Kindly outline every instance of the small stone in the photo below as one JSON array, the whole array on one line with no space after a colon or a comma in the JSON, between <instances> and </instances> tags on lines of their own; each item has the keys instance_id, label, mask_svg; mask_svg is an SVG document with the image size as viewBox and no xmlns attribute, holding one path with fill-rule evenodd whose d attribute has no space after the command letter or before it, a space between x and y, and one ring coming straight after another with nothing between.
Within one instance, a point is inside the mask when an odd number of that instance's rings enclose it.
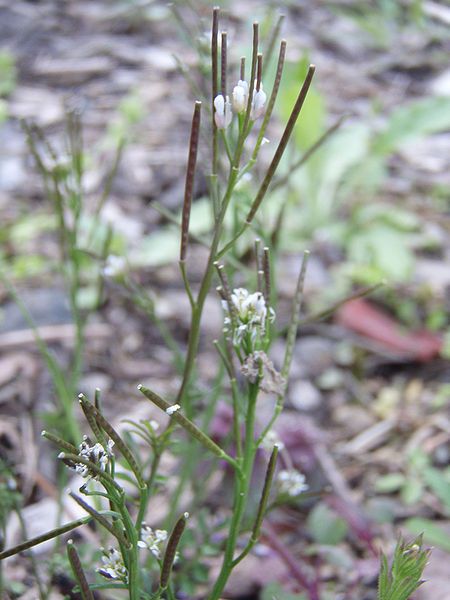
<instances>
[{"instance_id":1,"label":"small stone","mask_svg":"<svg viewBox=\"0 0 450 600\"><path fill-rule=\"evenodd\" d=\"M297 380L291 387L289 391L289 399L293 407L302 411L311 411L319 407L321 403L321 395L318 389L308 380Z\"/></svg>"},{"instance_id":2,"label":"small stone","mask_svg":"<svg viewBox=\"0 0 450 600\"><path fill-rule=\"evenodd\" d=\"M325 390L332 390L338 388L343 384L344 380L344 375L342 371L336 368L329 368L320 375L316 380L318 385L320 389Z\"/></svg>"}]
</instances>

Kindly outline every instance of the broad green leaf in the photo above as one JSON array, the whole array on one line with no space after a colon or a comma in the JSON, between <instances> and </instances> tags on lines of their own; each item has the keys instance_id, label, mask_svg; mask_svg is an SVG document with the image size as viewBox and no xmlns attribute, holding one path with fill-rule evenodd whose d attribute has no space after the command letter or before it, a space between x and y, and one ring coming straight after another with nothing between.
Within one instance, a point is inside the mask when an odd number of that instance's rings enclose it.
<instances>
[{"instance_id":1,"label":"broad green leaf","mask_svg":"<svg viewBox=\"0 0 450 600\"><path fill-rule=\"evenodd\" d=\"M411 477L406 482L404 486L401 491L401 497L404 503L408 505L414 504L420 500L422 496L423 492L423 482L419 479Z\"/></svg>"},{"instance_id":2,"label":"broad green leaf","mask_svg":"<svg viewBox=\"0 0 450 600\"><path fill-rule=\"evenodd\" d=\"M98 303L98 287L94 285L88 285L90 286L80 287L77 291L76 298L76 302L79 309L84 310L93 310L97 307Z\"/></svg>"},{"instance_id":3,"label":"broad green leaf","mask_svg":"<svg viewBox=\"0 0 450 600\"><path fill-rule=\"evenodd\" d=\"M306 600L307 597L303 594L294 594L287 592L283 589L279 583L274 582L267 585L262 591L260 595L260 600Z\"/></svg>"},{"instance_id":4,"label":"broad green leaf","mask_svg":"<svg viewBox=\"0 0 450 600\"><path fill-rule=\"evenodd\" d=\"M0 96L7 96L16 88L17 72L14 55L9 51L5 49L0 50Z\"/></svg>"},{"instance_id":5,"label":"broad green leaf","mask_svg":"<svg viewBox=\"0 0 450 600\"><path fill-rule=\"evenodd\" d=\"M129 262L134 267L152 266L152 267L164 265L172 262L176 260L179 254L180 246L180 235L178 230L174 228L165 228L151 234L142 241L139 248L130 251L129 256Z\"/></svg>"},{"instance_id":6,"label":"broad green leaf","mask_svg":"<svg viewBox=\"0 0 450 600\"><path fill-rule=\"evenodd\" d=\"M323 131L325 118L325 106L324 99L321 95L315 88L313 83L308 93L294 131L294 138L298 147L303 150L315 142ZM308 57L304 57L297 63L286 63L284 68L282 84L278 96L277 105L277 109L283 121L287 121L297 98L301 85L305 78L309 63Z\"/></svg>"},{"instance_id":7,"label":"broad green leaf","mask_svg":"<svg viewBox=\"0 0 450 600\"><path fill-rule=\"evenodd\" d=\"M171 225L164 228L162 228L152 233L141 242L140 247L129 253L129 261L132 266L159 266L173 262L178 259L180 247L180 229ZM193 203L191 211L190 224L189 231L194 234L199 235L210 230L212 226L212 213L207 199L203 198Z\"/></svg>"},{"instance_id":8,"label":"broad green leaf","mask_svg":"<svg viewBox=\"0 0 450 600\"><path fill-rule=\"evenodd\" d=\"M424 136L448 129L450 126L450 98L444 97L430 97L400 107L391 114L386 127L384 131L374 138L373 147L374 152L385 155L395 151L407 143Z\"/></svg>"},{"instance_id":9,"label":"broad green leaf","mask_svg":"<svg viewBox=\"0 0 450 600\"><path fill-rule=\"evenodd\" d=\"M348 253L350 260L358 264L365 264L378 268L388 278L397 281L404 281L408 279L411 274L414 263L414 256L408 245L409 237L404 233L382 224L376 224L369 228L360 230L354 233L348 241Z\"/></svg>"},{"instance_id":10,"label":"broad green leaf","mask_svg":"<svg viewBox=\"0 0 450 600\"><path fill-rule=\"evenodd\" d=\"M322 224L329 220L336 207L337 194L351 168L360 164L366 156L369 148L370 130L365 124L360 123L341 129L331 138L323 149L315 156L310 165L310 184L306 200L313 205L316 215L315 225Z\"/></svg>"},{"instance_id":11,"label":"broad green leaf","mask_svg":"<svg viewBox=\"0 0 450 600\"><path fill-rule=\"evenodd\" d=\"M337 544L344 539L348 529L346 522L332 510L323 503L318 503L309 514L307 522L308 529L314 539L317 543L333 545Z\"/></svg>"},{"instance_id":12,"label":"broad green leaf","mask_svg":"<svg viewBox=\"0 0 450 600\"><path fill-rule=\"evenodd\" d=\"M389 493L394 492L400 489L404 485L405 481L405 476L400 473L392 473L381 477L377 480L374 487L377 492L385 493Z\"/></svg>"},{"instance_id":13,"label":"broad green leaf","mask_svg":"<svg viewBox=\"0 0 450 600\"><path fill-rule=\"evenodd\" d=\"M0 98L0 126L7 119L8 115L8 105L6 101Z\"/></svg>"},{"instance_id":14,"label":"broad green leaf","mask_svg":"<svg viewBox=\"0 0 450 600\"><path fill-rule=\"evenodd\" d=\"M46 231L51 231L55 229L57 225L57 218L55 214L35 213L31 213L21 218L9 228L9 236L12 243L19 244L24 243Z\"/></svg>"},{"instance_id":15,"label":"broad green leaf","mask_svg":"<svg viewBox=\"0 0 450 600\"><path fill-rule=\"evenodd\" d=\"M419 225L418 217L414 213L383 202L378 202L361 205L356 211L356 218L358 222L366 224L375 221L384 223L402 231L413 231L417 229Z\"/></svg>"},{"instance_id":16,"label":"broad green leaf","mask_svg":"<svg viewBox=\"0 0 450 600\"><path fill-rule=\"evenodd\" d=\"M200 198L192 204L190 219L189 231L193 234L200 235L211 230L213 226L212 212L211 207L211 202L209 198Z\"/></svg>"},{"instance_id":17,"label":"broad green leaf","mask_svg":"<svg viewBox=\"0 0 450 600\"><path fill-rule=\"evenodd\" d=\"M429 467L423 473L423 477L425 482L432 490L441 501L449 512L450 510L450 479L447 472Z\"/></svg>"}]
</instances>

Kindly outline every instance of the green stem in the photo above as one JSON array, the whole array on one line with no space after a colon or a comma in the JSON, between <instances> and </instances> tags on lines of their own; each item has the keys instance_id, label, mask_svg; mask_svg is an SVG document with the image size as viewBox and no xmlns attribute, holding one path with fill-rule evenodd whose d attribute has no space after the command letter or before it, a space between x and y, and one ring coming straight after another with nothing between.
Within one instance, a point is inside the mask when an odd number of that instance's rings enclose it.
<instances>
[{"instance_id":1,"label":"green stem","mask_svg":"<svg viewBox=\"0 0 450 600\"><path fill-rule=\"evenodd\" d=\"M139 536L142 525L145 518L145 511L146 511L149 499L153 491L153 488L155 481L160 462L161 454L160 450L157 452L155 451L149 476L146 482L146 487L140 489L140 499L139 510L138 515L136 519L136 530Z\"/></svg>"},{"instance_id":2,"label":"green stem","mask_svg":"<svg viewBox=\"0 0 450 600\"><path fill-rule=\"evenodd\" d=\"M138 558L138 534L127 509L123 498L122 501L119 505L119 509L122 519L131 547L127 550L129 578L128 582L129 588L129 600L140 600L140 574Z\"/></svg>"},{"instance_id":3,"label":"green stem","mask_svg":"<svg viewBox=\"0 0 450 600\"><path fill-rule=\"evenodd\" d=\"M254 438L254 432L256 404L259 382L250 385L248 403L248 408L246 418L244 455L242 461L242 470L236 471L235 478L234 507L221 570L208 600L218 600L221 596L223 590L227 582L233 568L235 550L238 537L240 532L240 528L247 502L255 454L257 448Z\"/></svg>"},{"instance_id":4,"label":"green stem","mask_svg":"<svg viewBox=\"0 0 450 600\"><path fill-rule=\"evenodd\" d=\"M186 293L188 297L190 304L191 308L193 308L195 304L190 285L187 275L186 270L186 264L184 259L179 261L179 265Z\"/></svg>"},{"instance_id":5,"label":"green stem","mask_svg":"<svg viewBox=\"0 0 450 600\"><path fill-rule=\"evenodd\" d=\"M238 174L238 169L233 167L230 172L227 188L222 201L212 241L207 264L198 295L195 304L192 309L191 324L188 342L188 347L183 378L177 398L177 403L181 405L185 397L194 367L198 348L200 333L200 326L203 309L206 298L209 291L214 270L214 264L222 232L224 218L231 199ZM189 407L186 414L190 414Z\"/></svg>"},{"instance_id":6,"label":"green stem","mask_svg":"<svg viewBox=\"0 0 450 600\"><path fill-rule=\"evenodd\" d=\"M222 141L230 164L233 164L233 157L228 140L226 134L224 130L220 131Z\"/></svg>"}]
</instances>

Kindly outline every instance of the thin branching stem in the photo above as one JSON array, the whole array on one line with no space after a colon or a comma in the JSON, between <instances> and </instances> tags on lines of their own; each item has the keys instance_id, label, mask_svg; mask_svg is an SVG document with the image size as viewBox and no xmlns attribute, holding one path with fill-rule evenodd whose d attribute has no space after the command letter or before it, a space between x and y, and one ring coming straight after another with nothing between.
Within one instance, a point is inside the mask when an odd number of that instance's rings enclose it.
<instances>
[{"instance_id":1,"label":"thin branching stem","mask_svg":"<svg viewBox=\"0 0 450 600\"><path fill-rule=\"evenodd\" d=\"M289 172L274 179L271 186L271 190L273 191L287 184L292 174L304 165L311 157L314 154L320 149L342 124L345 120L347 116L343 115L336 122L325 131L313 145L309 147L301 157L297 161L290 165Z\"/></svg>"},{"instance_id":2,"label":"thin branching stem","mask_svg":"<svg viewBox=\"0 0 450 600\"><path fill-rule=\"evenodd\" d=\"M270 64L277 40L279 36L283 22L286 15L280 14L275 25L272 30L269 36L264 54L265 58L263 68L263 76L265 71Z\"/></svg>"},{"instance_id":3,"label":"thin branching stem","mask_svg":"<svg viewBox=\"0 0 450 600\"><path fill-rule=\"evenodd\" d=\"M258 439L258 445L262 442L281 412L284 404L284 398L296 340L300 319L300 310L302 305L304 284L309 255L309 251L306 250L304 253L297 282L295 294L292 302L291 317L288 329L286 342L285 353L281 374L284 381L284 388L282 393L278 394L274 414L266 426Z\"/></svg>"}]
</instances>

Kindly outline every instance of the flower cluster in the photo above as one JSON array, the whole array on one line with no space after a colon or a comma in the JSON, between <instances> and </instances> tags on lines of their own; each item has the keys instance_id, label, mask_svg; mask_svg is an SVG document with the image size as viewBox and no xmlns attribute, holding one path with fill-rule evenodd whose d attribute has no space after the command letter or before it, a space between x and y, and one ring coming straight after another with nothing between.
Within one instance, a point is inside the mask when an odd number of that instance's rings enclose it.
<instances>
[{"instance_id":1,"label":"flower cluster","mask_svg":"<svg viewBox=\"0 0 450 600\"><path fill-rule=\"evenodd\" d=\"M292 497L298 496L308 489L308 486L305 482L305 475L294 469L280 471L277 478L279 493L281 495L286 495Z\"/></svg>"},{"instance_id":2,"label":"flower cluster","mask_svg":"<svg viewBox=\"0 0 450 600\"><path fill-rule=\"evenodd\" d=\"M227 300L222 300L222 305L226 314L224 321L224 332L227 333L230 329L230 327L234 329L233 334L233 343L238 346L248 333L253 343L259 334L264 336L266 325L266 319L273 323L275 317L275 313L272 308L267 309L265 298L261 292L257 292L250 294L246 288L238 288L233 290L231 297L231 310L234 314L230 316L230 308ZM236 323L232 323L234 315L236 318Z\"/></svg>"},{"instance_id":3,"label":"flower cluster","mask_svg":"<svg viewBox=\"0 0 450 600\"><path fill-rule=\"evenodd\" d=\"M107 448L105 449L103 445L99 443L93 444L88 436L83 436L83 440L79 446L79 450L78 455L83 458L95 464L104 472L112 454L112 449L114 445L114 441L110 439L107 443ZM84 478L91 478L98 479L98 476L90 469L88 465L81 463L66 462L67 465L78 473ZM62 452L62 457L65 455Z\"/></svg>"},{"instance_id":4,"label":"flower cluster","mask_svg":"<svg viewBox=\"0 0 450 600\"><path fill-rule=\"evenodd\" d=\"M154 530L145 523L141 529L141 540L137 542L139 547L148 549L158 560L161 556L161 552L160 547L166 540L168 536L168 532L166 530L162 530L158 529Z\"/></svg>"},{"instance_id":5,"label":"flower cluster","mask_svg":"<svg viewBox=\"0 0 450 600\"><path fill-rule=\"evenodd\" d=\"M123 561L122 555L120 553L117 549L113 548L106 550L102 548L103 555L102 560L103 566L96 569L98 573L107 579L119 580L127 584L128 573Z\"/></svg>"},{"instance_id":6,"label":"flower cluster","mask_svg":"<svg viewBox=\"0 0 450 600\"><path fill-rule=\"evenodd\" d=\"M222 94L217 95L214 100L215 115L214 113L215 123L218 129L225 129L230 125L232 118L232 110L237 114L242 114L247 110L249 94L249 84L244 80L239 80L232 93L232 103L229 97ZM255 83L255 87L252 99L250 111L250 120L255 121L264 114L267 97L261 83L258 90Z\"/></svg>"}]
</instances>

